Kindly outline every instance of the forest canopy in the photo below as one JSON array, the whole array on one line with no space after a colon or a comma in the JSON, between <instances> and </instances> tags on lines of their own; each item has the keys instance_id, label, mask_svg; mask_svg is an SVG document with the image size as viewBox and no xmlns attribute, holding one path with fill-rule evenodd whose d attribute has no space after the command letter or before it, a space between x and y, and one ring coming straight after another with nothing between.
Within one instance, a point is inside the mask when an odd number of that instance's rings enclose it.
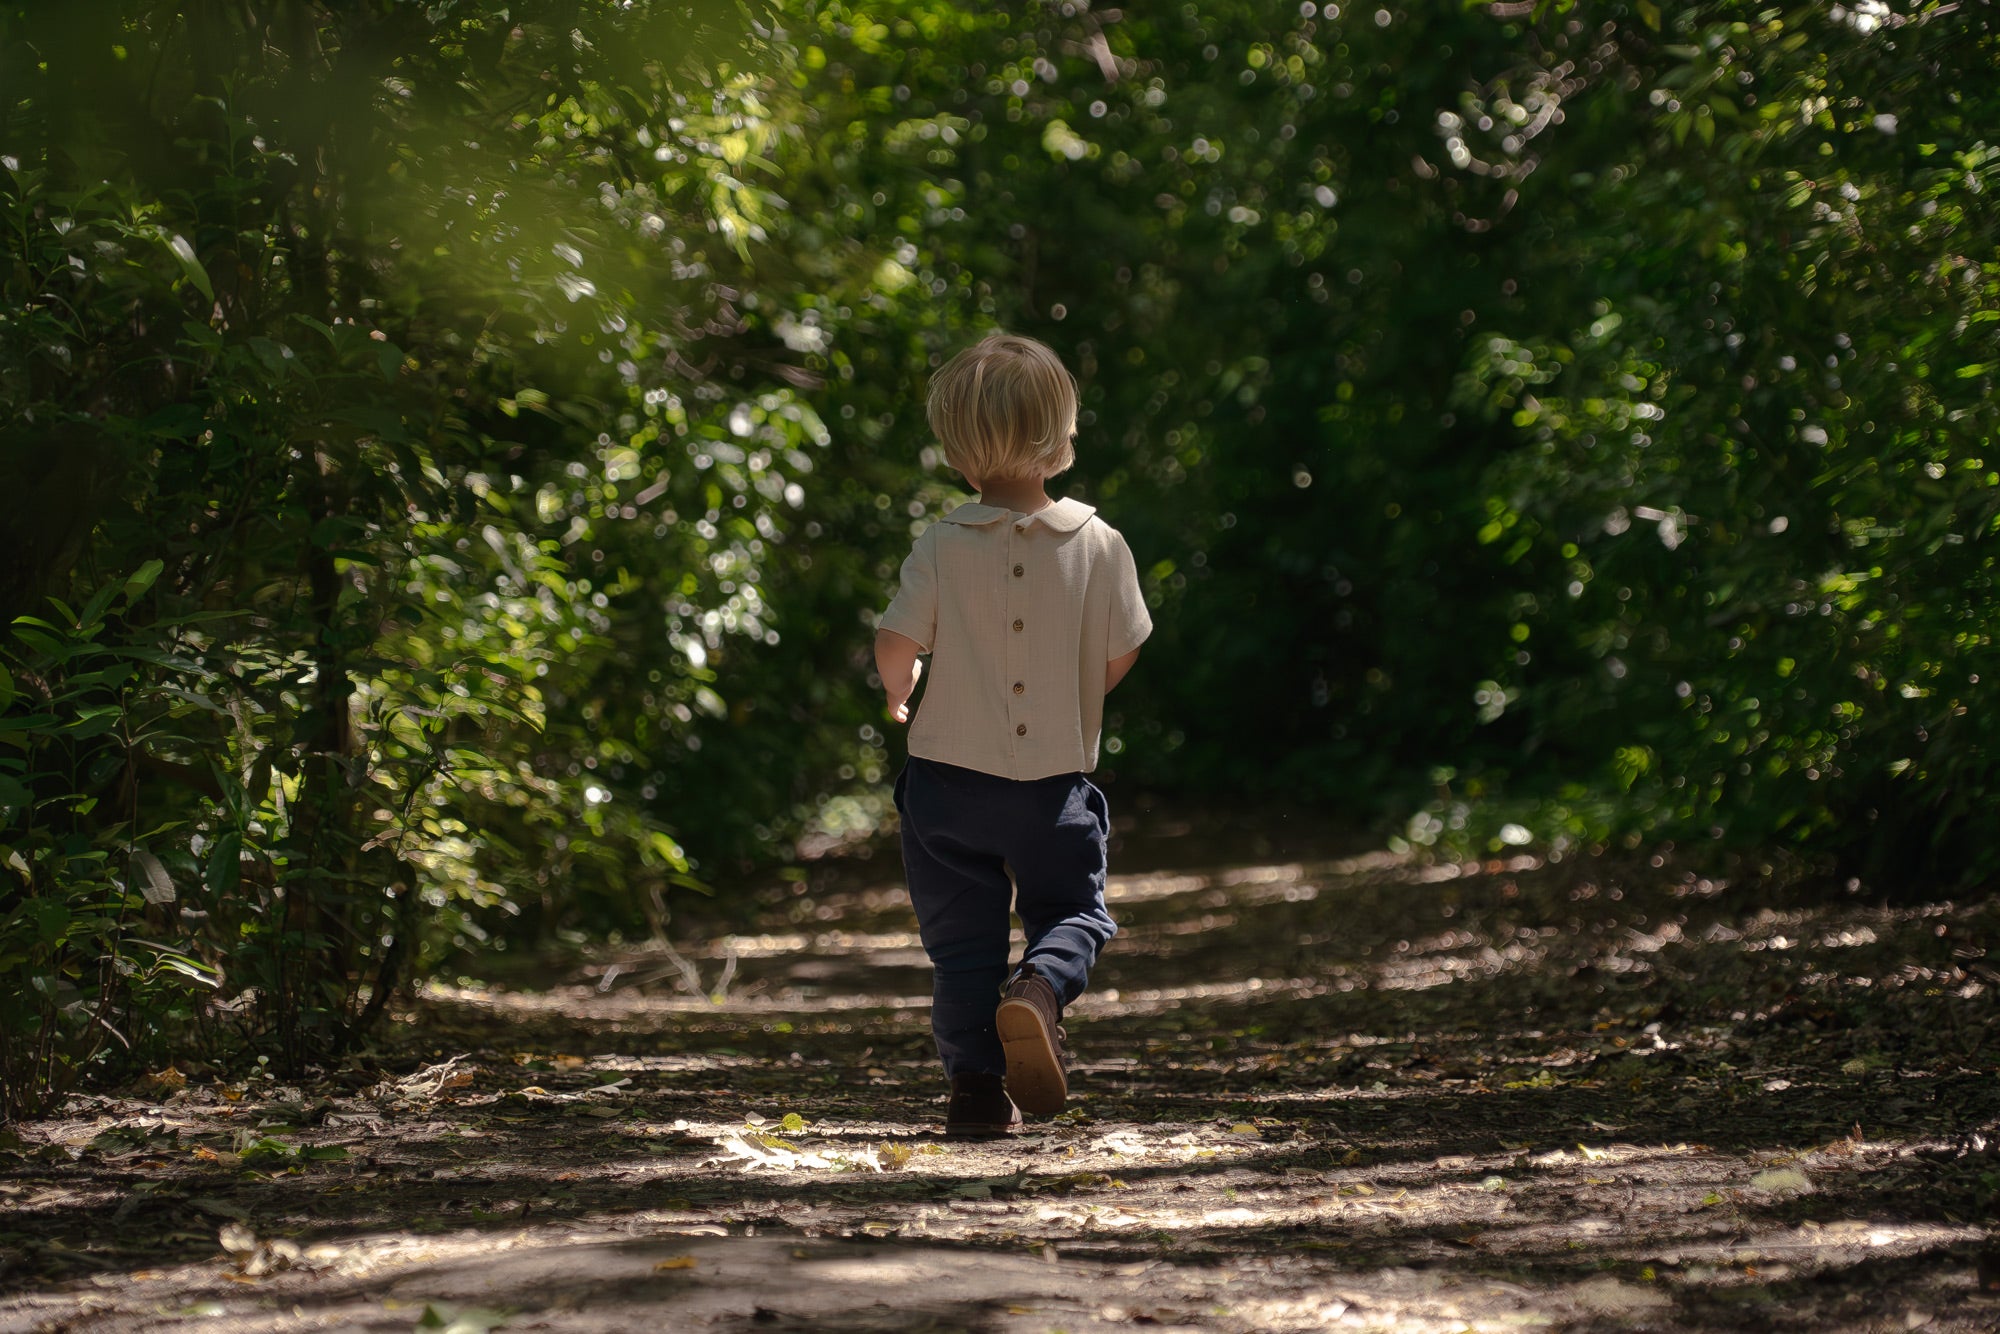
<instances>
[{"instance_id":1,"label":"forest canopy","mask_svg":"<svg viewBox=\"0 0 2000 1334\"><path fill-rule=\"evenodd\" d=\"M1991 456L2000 355L2000 46L1990 5L1296 4L711 4L77 0L0 9L0 478L0 1076L7 1113L31 1110L86 1069L183 1041L300 1064L335 1059L378 1022L393 991L446 960L580 930L662 930L675 896L880 824L900 745L868 675L868 638L913 535L966 494L934 453L919 407L929 370L994 327L1047 340L1080 378L1079 465L1055 485L1102 508L1135 550L1159 630L1106 717L1106 776L1194 803L1284 796L1412 847L1790 846L1858 878L1990 878L1992 579L2000 474Z\"/></svg>"}]
</instances>

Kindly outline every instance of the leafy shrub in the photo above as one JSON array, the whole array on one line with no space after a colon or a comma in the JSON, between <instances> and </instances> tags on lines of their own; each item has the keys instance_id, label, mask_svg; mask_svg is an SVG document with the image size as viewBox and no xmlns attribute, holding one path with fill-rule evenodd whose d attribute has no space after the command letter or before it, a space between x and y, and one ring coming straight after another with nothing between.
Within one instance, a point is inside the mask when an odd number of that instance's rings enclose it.
<instances>
[{"instance_id":1,"label":"leafy shrub","mask_svg":"<svg viewBox=\"0 0 2000 1334\"><path fill-rule=\"evenodd\" d=\"M109 1049L153 1055L160 1018L189 1020L198 997L219 980L196 956L182 889L193 889L178 847L179 813L148 803L131 758L183 705L191 664L121 638L123 613L146 592L163 567L153 561L125 582L108 584L77 610L56 602L52 620L25 616L15 623L12 642L0 647L0 823L0 875L7 883L0 897L0 972L25 984L0 990L0 1118L41 1112Z\"/></svg>"}]
</instances>

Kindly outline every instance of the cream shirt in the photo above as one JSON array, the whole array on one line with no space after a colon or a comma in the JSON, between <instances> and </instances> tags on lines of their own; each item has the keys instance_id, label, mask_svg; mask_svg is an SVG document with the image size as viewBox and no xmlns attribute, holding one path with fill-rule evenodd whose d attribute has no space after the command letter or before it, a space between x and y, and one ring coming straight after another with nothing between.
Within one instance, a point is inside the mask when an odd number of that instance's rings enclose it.
<instances>
[{"instance_id":1,"label":"cream shirt","mask_svg":"<svg viewBox=\"0 0 2000 1334\"><path fill-rule=\"evenodd\" d=\"M924 696L910 729L908 747L912 755L1024 781L1097 767L1107 662L1139 647L1152 629L1130 551L1121 536L1082 502L1066 499L1028 515L978 503L962 504L920 534L902 568L900 588L878 625L913 640L932 655Z\"/></svg>"}]
</instances>

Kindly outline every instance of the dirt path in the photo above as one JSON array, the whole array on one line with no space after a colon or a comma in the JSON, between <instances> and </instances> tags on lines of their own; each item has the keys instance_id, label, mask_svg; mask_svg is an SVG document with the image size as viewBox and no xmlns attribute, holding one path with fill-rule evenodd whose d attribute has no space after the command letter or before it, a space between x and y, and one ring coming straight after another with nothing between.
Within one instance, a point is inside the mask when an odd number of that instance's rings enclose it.
<instances>
[{"instance_id":1,"label":"dirt path","mask_svg":"<svg viewBox=\"0 0 2000 1334\"><path fill-rule=\"evenodd\" d=\"M1008 1143L946 1144L933 1131L942 1108L925 1029L927 973L900 896L891 887L773 900L765 927L691 961L709 987L736 958L723 1004L687 995L673 964L647 952L594 962L551 991L437 987L385 1048L381 1083L298 1089L198 1076L185 1087L89 1103L0 1146L0 1330L694 1330L900 1331L1645 1329L1988 1330L2000 1324L2000 1256L1987 1241L2000 1197L2000 1043L1992 1039L2000 910L1985 902L1885 909L1855 895L1529 860L1433 868L1370 855L1278 864L1255 859L1118 878L1113 906L1126 928L1068 1023L1078 1062L1071 1111ZM1157 846L1124 864L1165 864Z\"/></svg>"}]
</instances>

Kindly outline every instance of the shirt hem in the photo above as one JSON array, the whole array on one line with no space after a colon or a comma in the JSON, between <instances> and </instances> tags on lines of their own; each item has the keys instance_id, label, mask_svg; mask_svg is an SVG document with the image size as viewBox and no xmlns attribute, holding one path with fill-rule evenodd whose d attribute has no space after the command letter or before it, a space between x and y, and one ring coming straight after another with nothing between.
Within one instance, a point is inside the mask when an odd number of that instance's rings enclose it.
<instances>
[{"instance_id":1,"label":"shirt hem","mask_svg":"<svg viewBox=\"0 0 2000 1334\"><path fill-rule=\"evenodd\" d=\"M1069 774L1089 774L1097 768L1095 761L1072 765L1061 765L1038 772L1020 774L999 770L980 763L969 762L967 757L935 753L913 741L908 750L910 757L971 770L999 778L1022 782L1031 782Z\"/></svg>"}]
</instances>

